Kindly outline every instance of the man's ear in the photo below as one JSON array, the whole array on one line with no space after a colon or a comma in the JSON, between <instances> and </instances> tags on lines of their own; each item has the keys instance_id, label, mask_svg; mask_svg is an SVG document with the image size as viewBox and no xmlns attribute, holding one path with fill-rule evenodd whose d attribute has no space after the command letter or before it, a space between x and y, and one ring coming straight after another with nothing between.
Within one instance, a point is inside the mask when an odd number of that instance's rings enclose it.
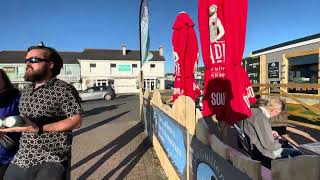
<instances>
[{"instance_id":1,"label":"man's ear","mask_svg":"<svg viewBox=\"0 0 320 180\"><path fill-rule=\"evenodd\" d=\"M54 67L54 63L52 62L51 61L49 65L50 69L53 69Z\"/></svg>"}]
</instances>

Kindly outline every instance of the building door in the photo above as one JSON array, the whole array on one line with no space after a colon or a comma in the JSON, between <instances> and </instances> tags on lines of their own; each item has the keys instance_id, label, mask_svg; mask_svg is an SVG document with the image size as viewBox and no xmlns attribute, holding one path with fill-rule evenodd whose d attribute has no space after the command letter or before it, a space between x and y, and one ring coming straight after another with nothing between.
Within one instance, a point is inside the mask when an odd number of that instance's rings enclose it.
<instances>
[{"instance_id":1,"label":"building door","mask_svg":"<svg viewBox=\"0 0 320 180\"><path fill-rule=\"evenodd\" d=\"M145 90L150 90L148 91L152 90L155 90L156 88L156 79L152 78L154 79L144 79L144 86Z\"/></svg>"}]
</instances>

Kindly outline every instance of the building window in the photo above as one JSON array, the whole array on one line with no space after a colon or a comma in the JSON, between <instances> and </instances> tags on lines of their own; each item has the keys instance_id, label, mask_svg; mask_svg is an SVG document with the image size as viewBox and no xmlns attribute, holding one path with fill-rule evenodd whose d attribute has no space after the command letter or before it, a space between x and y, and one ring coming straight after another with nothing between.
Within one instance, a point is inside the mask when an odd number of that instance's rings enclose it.
<instances>
[{"instance_id":1,"label":"building window","mask_svg":"<svg viewBox=\"0 0 320 180\"><path fill-rule=\"evenodd\" d=\"M11 81L15 80L17 75L17 68L13 66L11 67L2 67L3 71L4 70Z\"/></svg>"},{"instance_id":2,"label":"building window","mask_svg":"<svg viewBox=\"0 0 320 180\"><path fill-rule=\"evenodd\" d=\"M67 66L65 67L66 71L65 74L68 75L72 75L73 74L72 69L73 68Z\"/></svg>"},{"instance_id":3,"label":"building window","mask_svg":"<svg viewBox=\"0 0 320 180\"><path fill-rule=\"evenodd\" d=\"M105 79L99 79L94 82L94 86L107 86L107 80Z\"/></svg>"},{"instance_id":4,"label":"building window","mask_svg":"<svg viewBox=\"0 0 320 180\"><path fill-rule=\"evenodd\" d=\"M155 64L150 64L150 73L155 73L156 69L155 71Z\"/></svg>"},{"instance_id":5,"label":"building window","mask_svg":"<svg viewBox=\"0 0 320 180\"><path fill-rule=\"evenodd\" d=\"M288 71L288 82L295 83L318 83L318 68L319 64L318 61L319 57L318 54L312 54L310 55L300 56L296 57L288 58L288 66L289 64ZM288 91L290 93L301 93L314 94L318 94L318 90L314 89L291 88L289 88Z\"/></svg>"},{"instance_id":6,"label":"building window","mask_svg":"<svg viewBox=\"0 0 320 180\"><path fill-rule=\"evenodd\" d=\"M96 72L96 64L91 63L90 66L90 72L93 73L91 72Z\"/></svg>"},{"instance_id":7,"label":"building window","mask_svg":"<svg viewBox=\"0 0 320 180\"><path fill-rule=\"evenodd\" d=\"M132 74L135 74L133 75L138 74L138 69L137 64L132 64Z\"/></svg>"},{"instance_id":8,"label":"building window","mask_svg":"<svg viewBox=\"0 0 320 180\"><path fill-rule=\"evenodd\" d=\"M111 75L115 75L117 72L116 66L117 68L116 64L112 64L114 63L110 64L110 73Z\"/></svg>"}]
</instances>

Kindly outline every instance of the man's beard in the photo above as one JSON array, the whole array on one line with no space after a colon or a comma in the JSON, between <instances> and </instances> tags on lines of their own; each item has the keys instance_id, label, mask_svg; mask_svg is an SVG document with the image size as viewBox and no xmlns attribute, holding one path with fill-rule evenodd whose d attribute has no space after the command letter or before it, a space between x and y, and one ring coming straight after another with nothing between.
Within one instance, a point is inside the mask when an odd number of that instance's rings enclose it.
<instances>
[{"instance_id":1,"label":"man's beard","mask_svg":"<svg viewBox=\"0 0 320 180\"><path fill-rule=\"evenodd\" d=\"M27 66L26 73L25 71L24 80L27 81L34 82L41 81L46 78L49 71L49 67L47 66L43 66L43 68L39 69L36 71L30 66ZM29 72L27 69L30 68Z\"/></svg>"}]
</instances>

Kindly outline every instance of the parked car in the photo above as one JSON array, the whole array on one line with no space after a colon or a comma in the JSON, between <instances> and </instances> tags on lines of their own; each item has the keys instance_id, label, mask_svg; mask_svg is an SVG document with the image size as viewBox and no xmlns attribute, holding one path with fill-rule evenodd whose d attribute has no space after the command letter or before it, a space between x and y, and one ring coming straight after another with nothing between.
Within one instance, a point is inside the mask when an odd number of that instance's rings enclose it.
<instances>
[{"instance_id":1,"label":"parked car","mask_svg":"<svg viewBox=\"0 0 320 180\"><path fill-rule=\"evenodd\" d=\"M114 90L111 86L94 86L96 87L91 87L81 92L79 92L79 95L82 101L98 99L104 99L109 100L113 99L116 95L115 91Z\"/></svg>"}]
</instances>

